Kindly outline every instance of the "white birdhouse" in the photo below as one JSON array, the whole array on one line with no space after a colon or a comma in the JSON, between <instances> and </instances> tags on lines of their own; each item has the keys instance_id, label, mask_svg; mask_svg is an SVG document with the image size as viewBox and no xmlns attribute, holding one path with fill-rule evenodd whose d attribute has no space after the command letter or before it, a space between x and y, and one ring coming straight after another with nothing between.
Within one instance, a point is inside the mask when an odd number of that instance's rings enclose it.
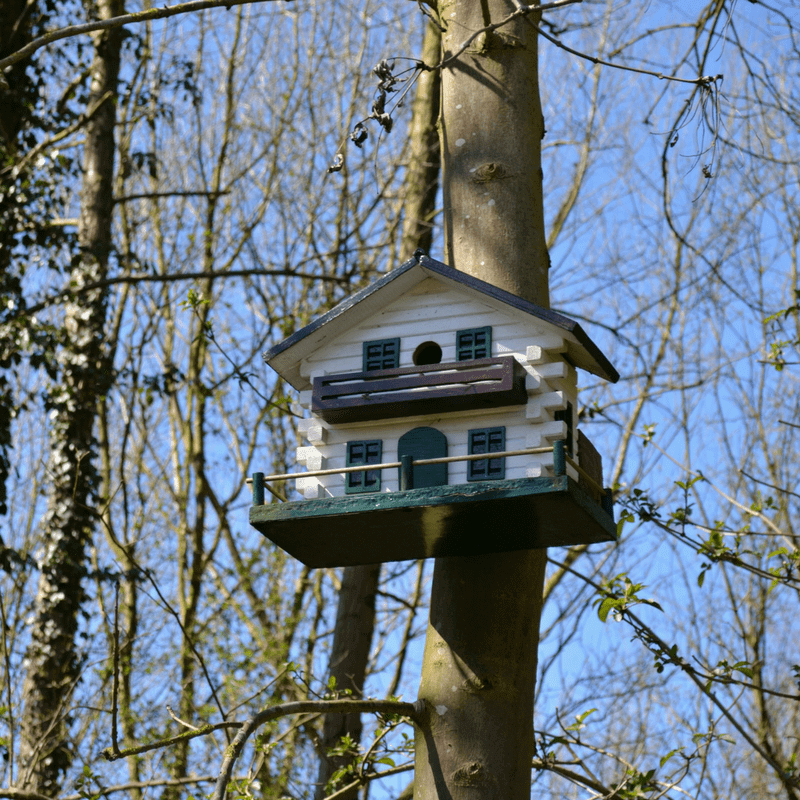
<instances>
[{"instance_id":1,"label":"white birdhouse","mask_svg":"<svg viewBox=\"0 0 800 800\"><path fill-rule=\"evenodd\" d=\"M615 540L616 533L609 491L603 489L601 458L578 427L577 368L616 383L619 374L578 324L417 252L416 257L349 298L264 354L266 362L299 392L304 417L297 427L307 443L298 448L297 461L306 471L274 476L254 473L251 525L309 566L336 566L569 545ZM264 483L292 480L302 500L264 504Z\"/></svg>"}]
</instances>

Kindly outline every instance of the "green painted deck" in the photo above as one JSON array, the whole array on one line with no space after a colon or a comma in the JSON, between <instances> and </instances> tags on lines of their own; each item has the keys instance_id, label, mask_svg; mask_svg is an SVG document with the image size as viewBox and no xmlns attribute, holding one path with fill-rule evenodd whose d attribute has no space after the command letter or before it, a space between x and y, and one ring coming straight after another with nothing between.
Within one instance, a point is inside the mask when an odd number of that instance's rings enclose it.
<instances>
[{"instance_id":1,"label":"green painted deck","mask_svg":"<svg viewBox=\"0 0 800 800\"><path fill-rule=\"evenodd\" d=\"M616 541L615 520L568 476L478 482L460 485L430 487L397 492L368 494L251 506L250 524L284 550L310 567L336 567L434 557L470 555Z\"/></svg>"}]
</instances>

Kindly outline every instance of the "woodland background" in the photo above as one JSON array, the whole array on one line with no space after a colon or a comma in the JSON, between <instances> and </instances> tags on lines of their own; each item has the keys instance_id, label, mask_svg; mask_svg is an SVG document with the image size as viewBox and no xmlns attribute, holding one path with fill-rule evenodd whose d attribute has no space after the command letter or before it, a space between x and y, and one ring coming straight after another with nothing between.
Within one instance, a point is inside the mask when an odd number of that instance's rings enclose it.
<instances>
[{"instance_id":1,"label":"woodland background","mask_svg":"<svg viewBox=\"0 0 800 800\"><path fill-rule=\"evenodd\" d=\"M400 563L374 570L352 611L336 615L342 571L304 569L248 527L245 475L291 470L296 446L291 393L262 365L261 352L422 246L440 256L434 71L413 82L415 58L436 64L435 10L403 0L300 0L216 8L65 37L8 66L0 93L0 465L3 474L0 563L0 784L3 797L198 797L209 792L230 737L228 728L109 763L100 755L116 735L121 748L153 742L206 723L241 720L266 705L361 687L328 681L335 634L363 644L366 697L416 697L430 564ZM620 544L550 551L539 659L532 797L800 798L796 760L800 730L799 458L800 428L800 14L792 2L585 1L544 14L541 46L545 198L553 307L582 322L624 377L615 387L584 383L581 414L616 492ZM318 780L320 750L332 742L319 714L270 722L236 768L238 797L325 797ZM2 0L1 59L48 31L146 9L117 0ZM398 797L411 776L398 768L411 760L403 730L365 717L360 757L356 722L336 764L394 773L357 789L362 796ZM398 82L362 147L342 144L381 96L373 67L384 58ZM663 77L598 64L559 48L558 42L587 55ZM327 172L341 151L344 169Z\"/></svg>"}]
</instances>

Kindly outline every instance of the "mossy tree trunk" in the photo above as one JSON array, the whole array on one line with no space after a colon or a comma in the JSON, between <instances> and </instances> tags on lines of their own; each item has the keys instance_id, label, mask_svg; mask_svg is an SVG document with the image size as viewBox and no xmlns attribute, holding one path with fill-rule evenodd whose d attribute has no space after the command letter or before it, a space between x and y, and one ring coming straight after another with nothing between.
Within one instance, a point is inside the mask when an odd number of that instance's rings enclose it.
<instances>
[{"instance_id":1,"label":"mossy tree trunk","mask_svg":"<svg viewBox=\"0 0 800 800\"><path fill-rule=\"evenodd\" d=\"M47 509L43 523L43 545L37 556L40 575L31 628L31 641L26 653L27 673L25 678L20 757L24 788L53 797L62 790L61 778L71 765L74 751L69 737L71 696L80 678L83 656L79 642L79 627L85 595L88 549L99 518L100 488L95 427L98 405L112 384L113 343L107 341L108 288L83 289L87 285L101 283L108 275L112 246L113 179L115 151L116 99L123 31L118 29L95 33L88 106L94 112L86 127L78 236L81 252L71 272L71 283L78 290L66 309L63 340L57 356L60 383L50 388L47 399L51 419ZM109 18L123 13L123 0L100 0L96 9L100 18Z\"/></svg>"}]
</instances>

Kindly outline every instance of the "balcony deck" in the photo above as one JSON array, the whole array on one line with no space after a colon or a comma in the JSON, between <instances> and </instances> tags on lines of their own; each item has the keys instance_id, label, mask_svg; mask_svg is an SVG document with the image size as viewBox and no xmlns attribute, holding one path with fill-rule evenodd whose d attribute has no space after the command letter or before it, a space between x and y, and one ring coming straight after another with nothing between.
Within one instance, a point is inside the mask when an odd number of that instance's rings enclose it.
<instances>
[{"instance_id":1,"label":"balcony deck","mask_svg":"<svg viewBox=\"0 0 800 800\"><path fill-rule=\"evenodd\" d=\"M251 506L249 522L267 538L310 567L346 566L445 556L468 556L499 552L617 541L613 515L603 508L580 485L566 475L561 476L492 481L400 491Z\"/></svg>"},{"instance_id":2,"label":"balcony deck","mask_svg":"<svg viewBox=\"0 0 800 800\"><path fill-rule=\"evenodd\" d=\"M327 422L334 424L483 408L490 408L524 404L527 399L524 368L511 356L421 366L405 367L367 372L343 373L314 378L311 411Z\"/></svg>"}]
</instances>

